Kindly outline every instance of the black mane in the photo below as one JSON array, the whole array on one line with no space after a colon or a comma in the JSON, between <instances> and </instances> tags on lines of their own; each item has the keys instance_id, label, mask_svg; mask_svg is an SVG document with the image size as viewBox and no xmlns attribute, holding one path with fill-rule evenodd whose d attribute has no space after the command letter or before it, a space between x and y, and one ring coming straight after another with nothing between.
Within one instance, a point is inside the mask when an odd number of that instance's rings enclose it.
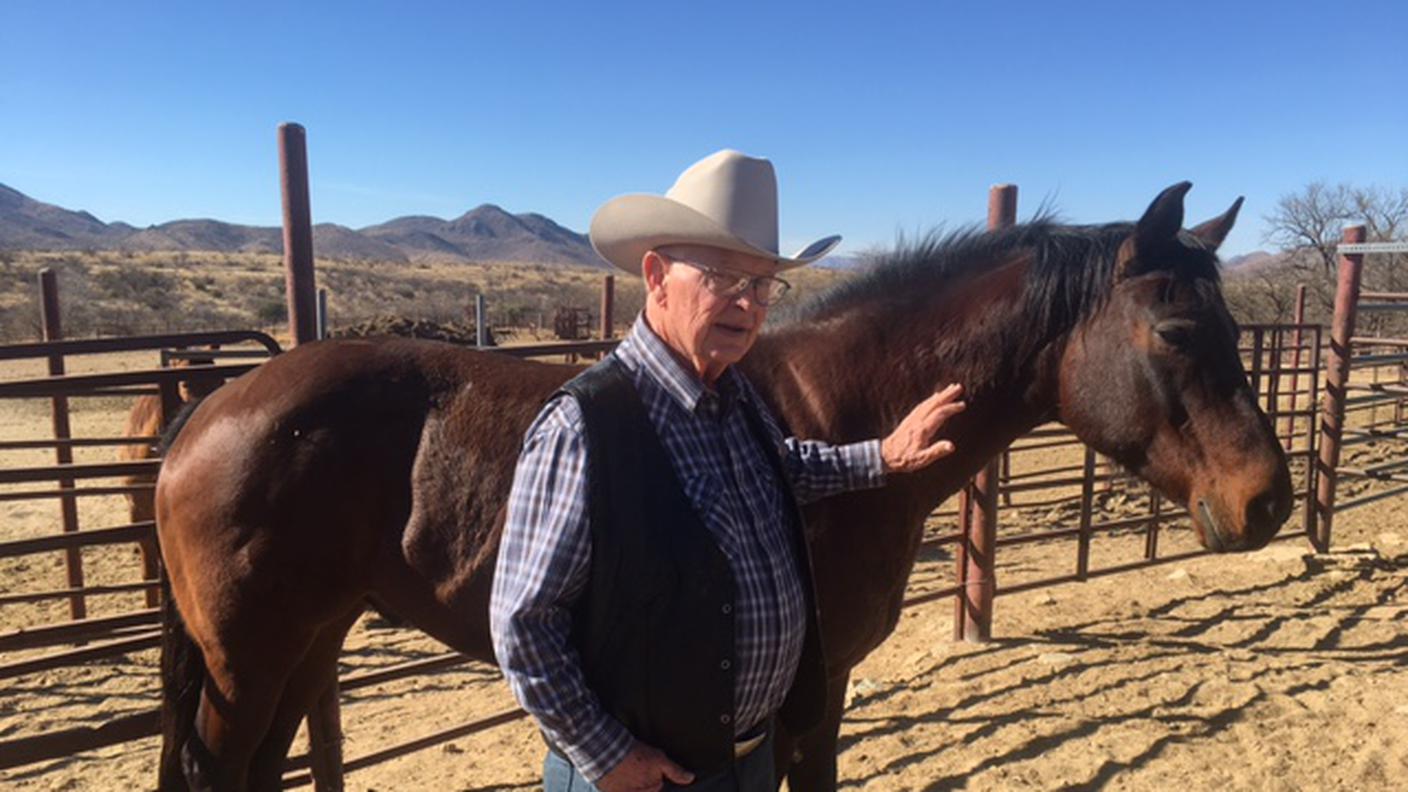
<instances>
[{"instance_id":1,"label":"black mane","mask_svg":"<svg viewBox=\"0 0 1408 792\"><path fill-rule=\"evenodd\" d=\"M1019 251L1030 250L1033 259L1025 278L1022 311L1030 318L1035 335L1050 337L1051 333L1067 330L1098 308L1110 295L1118 249L1135 227L1129 222L1098 225L1062 225L1042 215L1029 222L993 232L972 225L949 232L932 231L911 242L901 241L896 249L870 258L866 271L797 307L788 320L802 323L825 320L861 303L890 303L898 308L913 300L927 301L946 288L1008 262ZM1175 263L1186 276L1218 281L1217 258L1194 237L1185 233L1179 236L1184 248Z\"/></svg>"}]
</instances>

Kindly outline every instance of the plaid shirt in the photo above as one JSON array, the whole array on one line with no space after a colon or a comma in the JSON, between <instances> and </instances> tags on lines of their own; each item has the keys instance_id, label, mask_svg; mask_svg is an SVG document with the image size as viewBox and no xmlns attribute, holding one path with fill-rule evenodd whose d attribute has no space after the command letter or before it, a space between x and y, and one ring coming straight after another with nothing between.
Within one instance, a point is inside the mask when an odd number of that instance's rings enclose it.
<instances>
[{"instance_id":1,"label":"plaid shirt","mask_svg":"<svg viewBox=\"0 0 1408 792\"><path fill-rule=\"evenodd\" d=\"M791 684L800 656L806 621L806 597L788 533L785 493L736 402L743 398L756 405L782 455L792 489L803 503L851 489L879 486L884 480L878 440L839 446L787 438L745 378L728 368L712 391L680 364L641 316L613 354L627 367L684 491L729 562L736 586L735 646L738 669L734 701L736 732L742 734L776 712ZM587 502L585 433L579 405L571 396L550 401L527 432L511 491L491 599L491 631L497 658L518 700L581 773L594 783L628 753L634 736L606 712L584 680L575 648L570 644L571 609L587 580L591 547Z\"/></svg>"}]
</instances>

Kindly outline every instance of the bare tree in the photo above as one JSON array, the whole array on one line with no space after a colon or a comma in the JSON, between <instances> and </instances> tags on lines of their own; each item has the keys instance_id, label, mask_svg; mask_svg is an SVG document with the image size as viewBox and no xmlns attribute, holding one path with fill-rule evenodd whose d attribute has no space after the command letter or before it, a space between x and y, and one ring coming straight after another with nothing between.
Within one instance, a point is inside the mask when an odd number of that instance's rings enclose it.
<instances>
[{"instance_id":1,"label":"bare tree","mask_svg":"<svg viewBox=\"0 0 1408 792\"><path fill-rule=\"evenodd\" d=\"M1333 305L1338 258L1337 245L1341 242L1343 227L1358 223L1365 224L1368 242L1408 239L1408 188L1359 187L1343 183L1331 185L1318 181L1307 185L1299 191L1283 195L1265 218L1268 225L1264 240L1277 246L1285 256L1284 275L1272 277L1262 273L1257 291L1262 293L1260 308L1281 311L1280 297L1267 293L1267 289L1290 288L1295 281L1305 282L1313 299L1311 313L1321 321L1327 321ZM1408 257L1400 255L1375 255L1366 262L1363 287L1369 290L1408 291ZM1391 317L1373 316L1362 319L1367 326L1388 323Z\"/></svg>"},{"instance_id":2,"label":"bare tree","mask_svg":"<svg viewBox=\"0 0 1408 792\"><path fill-rule=\"evenodd\" d=\"M1299 192L1283 195L1272 210L1264 218L1268 224L1265 240L1290 253L1303 266L1309 259L1319 263L1323 274L1328 275L1334 271L1337 260L1335 245L1339 242L1342 229L1356 214L1350 188L1343 184L1328 186L1321 180L1308 185Z\"/></svg>"}]
</instances>

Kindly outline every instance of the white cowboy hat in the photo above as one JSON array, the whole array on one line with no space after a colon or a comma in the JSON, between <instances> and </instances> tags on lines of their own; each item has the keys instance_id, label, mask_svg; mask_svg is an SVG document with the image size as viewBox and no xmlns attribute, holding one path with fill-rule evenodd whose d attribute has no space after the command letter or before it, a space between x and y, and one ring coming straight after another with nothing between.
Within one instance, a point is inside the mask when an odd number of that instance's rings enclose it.
<instances>
[{"instance_id":1,"label":"white cowboy hat","mask_svg":"<svg viewBox=\"0 0 1408 792\"><path fill-rule=\"evenodd\" d=\"M703 159L686 169L665 195L635 194L620 196L605 203L592 218L589 234L593 247L606 260L629 273L640 274L642 258L647 251L668 244L695 244L727 249L774 260L779 271L811 263L829 253L842 239L839 235L828 236L809 245L789 258L778 253L778 214L776 176L771 161L724 149Z\"/></svg>"}]
</instances>

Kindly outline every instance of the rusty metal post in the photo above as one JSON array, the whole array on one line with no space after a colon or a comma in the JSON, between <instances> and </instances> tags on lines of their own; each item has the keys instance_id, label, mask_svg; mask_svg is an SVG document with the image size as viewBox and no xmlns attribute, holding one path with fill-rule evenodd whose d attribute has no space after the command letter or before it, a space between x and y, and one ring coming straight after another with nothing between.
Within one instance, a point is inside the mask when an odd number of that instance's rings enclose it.
<instances>
[{"instance_id":1,"label":"rusty metal post","mask_svg":"<svg viewBox=\"0 0 1408 792\"><path fill-rule=\"evenodd\" d=\"M956 568L955 572L957 592L955 599L954 632L954 641L961 641L965 639L970 609L967 586L969 567L970 547L972 536L971 482L960 489L958 510L959 530L959 540L956 546L955 557Z\"/></svg>"},{"instance_id":2,"label":"rusty metal post","mask_svg":"<svg viewBox=\"0 0 1408 792\"><path fill-rule=\"evenodd\" d=\"M1151 514L1146 533L1145 550L1145 558L1151 561L1157 559L1160 524L1162 513L1162 497L1158 491L1151 488Z\"/></svg>"},{"instance_id":3,"label":"rusty metal post","mask_svg":"<svg viewBox=\"0 0 1408 792\"><path fill-rule=\"evenodd\" d=\"M1294 318L1295 327L1293 334L1292 370L1291 374L1289 415L1285 423L1285 446L1288 451L1294 448L1296 412L1298 408L1299 371L1302 359L1303 333L1304 314L1307 289L1305 283L1297 285Z\"/></svg>"},{"instance_id":4,"label":"rusty metal post","mask_svg":"<svg viewBox=\"0 0 1408 792\"><path fill-rule=\"evenodd\" d=\"M999 489L1001 500L1003 506L1012 506L1012 494L1008 485L1011 480L1011 458L1010 447L1002 451L1000 458L1000 466Z\"/></svg>"},{"instance_id":5,"label":"rusty metal post","mask_svg":"<svg viewBox=\"0 0 1408 792\"><path fill-rule=\"evenodd\" d=\"M1096 455L1092 449L1086 447L1084 455L1082 487L1081 491L1076 573L1079 580L1086 580L1088 575L1091 532L1093 521L1093 499L1095 480L1095 469Z\"/></svg>"},{"instance_id":6,"label":"rusty metal post","mask_svg":"<svg viewBox=\"0 0 1408 792\"><path fill-rule=\"evenodd\" d=\"M1275 418L1281 411L1279 403L1280 379L1280 373L1283 366L1284 348L1284 335L1282 327L1278 326L1271 330L1271 338L1267 358L1267 411L1271 426L1275 426Z\"/></svg>"},{"instance_id":7,"label":"rusty metal post","mask_svg":"<svg viewBox=\"0 0 1408 792\"><path fill-rule=\"evenodd\" d=\"M1306 537L1313 543L1317 530L1317 463L1319 447L1318 440L1318 429L1315 412L1320 396L1321 345L1322 333L1320 325L1312 327L1310 346L1311 353L1308 368L1312 372L1308 380L1308 410L1310 414L1306 419L1306 494L1303 513L1303 526Z\"/></svg>"},{"instance_id":8,"label":"rusty metal post","mask_svg":"<svg viewBox=\"0 0 1408 792\"><path fill-rule=\"evenodd\" d=\"M604 340L612 338L614 334L614 275L607 275L603 277L602 285L600 315L600 337Z\"/></svg>"},{"instance_id":9,"label":"rusty metal post","mask_svg":"<svg viewBox=\"0 0 1408 792\"><path fill-rule=\"evenodd\" d=\"M300 124L284 123L278 126L279 153L283 212L283 238L289 330L293 346L317 339L314 260L305 130Z\"/></svg>"},{"instance_id":10,"label":"rusty metal post","mask_svg":"<svg viewBox=\"0 0 1408 792\"><path fill-rule=\"evenodd\" d=\"M489 339L486 299L483 293L476 293L475 298L475 329L476 347L480 349L487 348Z\"/></svg>"},{"instance_id":11,"label":"rusty metal post","mask_svg":"<svg viewBox=\"0 0 1408 792\"><path fill-rule=\"evenodd\" d=\"M1363 254L1343 254L1340 258L1330 344L1330 353L1321 413L1321 439L1316 496L1316 507L1318 522L1312 541L1319 552L1328 551L1331 536L1337 471L1344 429L1346 389L1350 376L1352 351L1351 341L1354 331L1362 274ZM1366 235L1365 225L1346 227L1343 232L1343 243L1354 244L1364 242Z\"/></svg>"},{"instance_id":12,"label":"rusty metal post","mask_svg":"<svg viewBox=\"0 0 1408 792\"><path fill-rule=\"evenodd\" d=\"M63 338L60 314L60 306L56 274L52 269L46 268L39 272L39 286L41 294L41 315L44 341L57 341ZM70 416L67 397L54 395L51 402L53 437L58 440L71 439ZM68 588L81 589L84 585L81 547L72 547L65 550L65 560ZM76 499L73 495L62 495L60 505L63 532L69 533L79 531ZM83 595L75 594L70 597L70 612L73 620L86 618L86 603ZM63 355L55 354L48 357L48 371L51 376L62 376L65 372ZM59 465L72 464L72 448L65 443L56 446L56 460ZM58 485L61 490L72 490L76 484L72 478L58 479Z\"/></svg>"},{"instance_id":13,"label":"rusty metal post","mask_svg":"<svg viewBox=\"0 0 1408 792\"><path fill-rule=\"evenodd\" d=\"M969 607L963 627L963 639L973 642L990 641L996 585L995 576L995 561L1000 455L989 460L972 482L973 494L969 501L973 526L968 552L966 578L961 596L968 600ZM995 185L989 191L987 226L990 231L1014 225L1016 219L1017 185Z\"/></svg>"},{"instance_id":14,"label":"rusty metal post","mask_svg":"<svg viewBox=\"0 0 1408 792\"><path fill-rule=\"evenodd\" d=\"M316 336L319 340L327 338L329 330L328 324L327 301L328 294L326 288L318 288L316 294Z\"/></svg>"},{"instance_id":15,"label":"rusty metal post","mask_svg":"<svg viewBox=\"0 0 1408 792\"><path fill-rule=\"evenodd\" d=\"M1262 359L1264 344L1263 328L1258 327L1252 329L1253 337L1250 377L1250 382L1254 403L1262 403L1261 380Z\"/></svg>"},{"instance_id":16,"label":"rusty metal post","mask_svg":"<svg viewBox=\"0 0 1408 792\"><path fill-rule=\"evenodd\" d=\"M961 596L967 600L967 612L963 628L965 641L983 643L990 641L995 593L995 560L997 509L997 473L994 459L975 478L971 486L972 494L969 499L970 515L970 541L967 556L967 571Z\"/></svg>"}]
</instances>

